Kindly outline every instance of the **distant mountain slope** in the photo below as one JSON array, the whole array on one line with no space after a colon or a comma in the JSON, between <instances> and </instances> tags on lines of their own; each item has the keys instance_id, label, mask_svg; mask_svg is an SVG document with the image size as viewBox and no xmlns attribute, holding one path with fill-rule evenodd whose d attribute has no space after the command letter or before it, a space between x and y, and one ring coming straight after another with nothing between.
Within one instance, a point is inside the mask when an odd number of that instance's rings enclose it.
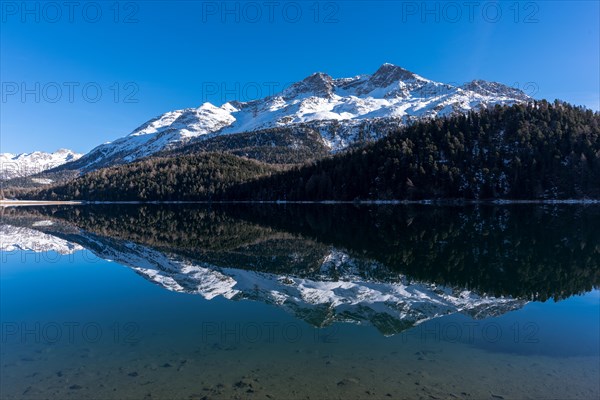
<instances>
[{"instance_id":1,"label":"distant mountain slope","mask_svg":"<svg viewBox=\"0 0 600 400\"><path fill-rule=\"evenodd\" d=\"M234 101L226 103L219 107L206 102L197 108L190 108L168 112L143 124L128 135L95 148L78 161L66 165L60 169L80 170L84 172L121 163L126 163L161 152L167 151L220 136L257 132L256 139L261 140L258 133L275 128L288 128L288 134L297 135L293 130L312 130L321 136L310 138L330 152L335 152L357 143L381 138L388 132L413 121L475 110L498 104L512 104L532 100L522 92L498 83L475 81L459 87L429 80L397 66L385 63L373 75L362 75L351 78L335 79L324 73L316 73L290 86L278 94L261 99L247 102ZM223 147L225 142L213 141L199 147L212 152ZM231 141L228 148L242 154L244 150L236 146L236 141ZM302 159L304 153L300 150L301 156L294 156L289 152L292 160ZM250 151L249 156L262 156L263 152Z\"/></svg>"},{"instance_id":2,"label":"distant mountain slope","mask_svg":"<svg viewBox=\"0 0 600 400\"><path fill-rule=\"evenodd\" d=\"M0 180L6 180L16 178L20 178L40 173L41 172L78 159L83 155L66 149L60 149L53 153L49 153L37 151L29 153L16 154L6 153L0 153Z\"/></svg>"}]
</instances>

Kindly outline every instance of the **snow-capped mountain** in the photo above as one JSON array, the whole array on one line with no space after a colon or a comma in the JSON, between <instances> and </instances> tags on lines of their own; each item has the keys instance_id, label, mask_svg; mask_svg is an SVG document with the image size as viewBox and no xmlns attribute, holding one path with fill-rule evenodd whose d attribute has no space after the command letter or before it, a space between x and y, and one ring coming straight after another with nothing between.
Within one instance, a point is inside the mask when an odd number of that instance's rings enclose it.
<instances>
[{"instance_id":1,"label":"snow-capped mountain","mask_svg":"<svg viewBox=\"0 0 600 400\"><path fill-rule=\"evenodd\" d=\"M0 153L0 180L10 179L20 177L24 177L36 174L41 172L64 164L79 159L82 155L67 149L60 149L53 153L49 153L37 151L30 153L15 154L5 153Z\"/></svg>"},{"instance_id":2,"label":"snow-capped mountain","mask_svg":"<svg viewBox=\"0 0 600 400\"><path fill-rule=\"evenodd\" d=\"M433 81L391 64L383 64L373 75L360 75L355 77L335 79L325 73L316 73L288 87L278 94L250 102L230 101L219 107L207 102L196 108L190 108L168 112L145 123L126 136L96 147L77 162L69 165L69 169L88 170L119 163L126 163L162 151L176 148L192 143L223 135L232 135L281 127L300 127L313 129L320 133L320 140L332 152L341 150L357 142L380 138L393 129L416 120L464 112L498 104L510 104L531 100L522 91L497 83L476 80L460 87Z\"/></svg>"}]
</instances>

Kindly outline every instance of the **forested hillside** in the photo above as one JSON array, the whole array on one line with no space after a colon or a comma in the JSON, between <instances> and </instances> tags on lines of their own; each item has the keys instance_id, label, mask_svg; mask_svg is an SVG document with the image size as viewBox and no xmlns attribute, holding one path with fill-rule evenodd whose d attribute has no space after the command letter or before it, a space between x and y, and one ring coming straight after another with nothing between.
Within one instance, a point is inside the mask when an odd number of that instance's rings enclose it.
<instances>
[{"instance_id":1,"label":"forested hillside","mask_svg":"<svg viewBox=\"0 0 600 400\"><path fill-rule=\"evenodd\" d=\"M415 199L444 198L489 199L534 199L600 197L600 113L558 102L553 104L543 101L526 105L502 106L458 116L417 123L385 138L372 145L280 174L229 188L224 198L234 199L272 200L277 199L298 200Z\"/></svg>"},{"instance_id":2,"label":"forested hillside","mask_svg":"<svg viewBox=\"0 0 600 400\"><path fill-rule=\"evenodd\" d=\"M564 103L540 101L526 105L500 106L476 112L416 123L391 134L375 143L293 168L283 168L224 153L200 153L170 157L148 158L141 161L91 172L66 184L35 192L20 194L21 198L53 199L169 201L178 200L337 200L342 201L391 199L537 199L600 198L600 114Z\"/></svg>"},{"instance_id":3,"label":"forested hillside","mask_svg":"<svg viewBox=\"0 0 600 400\"><path fill-rule=\"evenodd\" d=\"M29 192L19 195L23 198L58 200L74 199L104 201L116 200L123 201L151 201L155 200L170 201L180 201L204 199L210 200L215 193L221 193L230 185L242 182L281 170L281 167L262 163L227 154L207 153L168 158L150 158L130 164L126 164L91 172L71 181L66 184L38 191Z\"/></svg>"}]
</instances>

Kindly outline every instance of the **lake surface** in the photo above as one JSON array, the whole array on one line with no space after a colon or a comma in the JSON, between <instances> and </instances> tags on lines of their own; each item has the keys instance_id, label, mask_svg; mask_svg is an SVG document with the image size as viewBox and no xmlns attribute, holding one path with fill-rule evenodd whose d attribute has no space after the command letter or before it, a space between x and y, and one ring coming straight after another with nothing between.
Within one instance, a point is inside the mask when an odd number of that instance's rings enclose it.
<instances>
[{"instance_id":1,"label":"lake surface","mask_svg":"<svg viewBox=\"0 0 600 400\"><path fill-rule=\"evenodd\" d=\"M87 205L1 208L0 323L0 399L597 399L600 391L600 206L554 205L457 206L247 205Z\"/></svg>"}]
</instances>

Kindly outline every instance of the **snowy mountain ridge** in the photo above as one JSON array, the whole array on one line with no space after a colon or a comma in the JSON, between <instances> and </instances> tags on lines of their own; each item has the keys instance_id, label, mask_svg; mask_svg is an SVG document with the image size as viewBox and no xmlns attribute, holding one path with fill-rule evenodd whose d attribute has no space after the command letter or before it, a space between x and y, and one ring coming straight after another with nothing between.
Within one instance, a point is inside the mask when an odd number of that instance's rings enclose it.
<instances>
[{"instance_id":1,"label":"snowy mountain ridge","mask_svg":"<svg viewBox=\"0 0 600 400\"><path fill-rule=\"evenodd\" d=\"M79 154L67 149L60 149L52 153L37 151L29 153L14 154L10 153L0 153L0 180L3 180L33 175L48 169L56 167L72 161L78 160L84 154Z\"/></svg>"},{"instance_id":2,"label":"snowy mountain ridge","mask_svg":"<svg viewBox=\"0 0 600 400\"><path fill-rule=\"evenodd\" d=\"M196 108L189 108L167 112L141 125L128 135L96 147L69 168L85 171L121 163L127 163L153 154L217 136L260 131L271 128L284 127L312 128L319 132L323 142L333 153L361 141L378 139L394 129L414 121L470 111L499 104L512 104L532 100L524 92L498 83L478 80L459 86L432 81L392 64L383 64L374 74L335 79L324 73L316 73L291 85L278 94L247 102L233 101L217 106L207 102Z\"/></svg>"}]
</instances>

